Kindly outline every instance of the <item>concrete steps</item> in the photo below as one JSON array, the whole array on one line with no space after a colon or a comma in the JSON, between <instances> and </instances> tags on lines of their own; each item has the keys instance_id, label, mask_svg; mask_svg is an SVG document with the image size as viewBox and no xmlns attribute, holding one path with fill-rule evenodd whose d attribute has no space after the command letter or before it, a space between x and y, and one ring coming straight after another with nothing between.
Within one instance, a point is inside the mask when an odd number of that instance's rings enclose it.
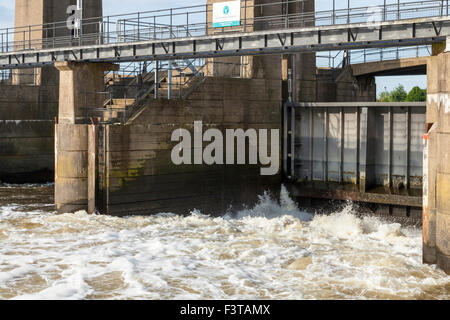
<instances>
[{"instance_id":1,"label":"concrete steps","mask_svg":"<svg viewBox=\"0 0 450 320\"><path fill-rule=\"evenodd\" d=\"M123 98L125 99L112 99L112 104L124 108L131 105L135 103L136 100L134 99L127 99Z\"/></svg>"},{"instance_id":2,"label":"concrete steps","mask_svg":"<svg viewBox=\"0 0 450 320\"><path fill-rule=\"evenodd\" d=\"M150 72L142 75L142 82L136 77L111 77L111 82L113 82L106 90L112 93L112 99L105 100L103 106L104 110L101 116L102 121L109 122L120 122L127 121L132 115L146 106L153 97L155 93L155 72ZM179 68L172 71L172 99L180 99L185 97L185 95L189 95L200 85L204 77L195 75L194 71L190 68L184 68L181 73ZM163 99L167 99L169 86L168 71L164 70L159 73L159 97ZM132 98L122 98L126 96L134 97ZM202 68L195 68L199 71Z\"/></svg>"},{"instance_id":3,"label":"concrete steps","mask_svg":"<svg viewBox=\"0 0 450 320\"><path fill-rule=\"evenodd\" d=\"M105 83L107 86L116 85L125 85L127 84L134 79L134 77L128 76L116 75L108 74L105 78Z\"/></svg>"},{"instance_id":4,"label":"concrete steps","mask_svg":"<svg viewBox=\"0 0 450 320\"><path fill-rule=\"evenodd\" d=\"M108 109L108 108L115 109L124 109L131 106L135 103L136 100L134 99L113 99L111 100L109 99L105 101L103 106Z\"/></svg>"}]
</instances>

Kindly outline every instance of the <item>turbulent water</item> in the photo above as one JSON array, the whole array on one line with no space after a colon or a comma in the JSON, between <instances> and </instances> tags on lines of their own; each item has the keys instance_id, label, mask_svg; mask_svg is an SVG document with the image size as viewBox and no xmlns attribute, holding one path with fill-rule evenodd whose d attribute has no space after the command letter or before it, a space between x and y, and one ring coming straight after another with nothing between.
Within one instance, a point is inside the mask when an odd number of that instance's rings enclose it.
<instances>
[{"instance_id":1,"label":"turbulent water","mask_svg":"<svg viewBox=\"0 0 450 320\"><path fill-rule=\"evenodd\" d=\"M299 210L283 188L278 202L265 195L260 197L260 202L253 208L218 218L210 217L205 213L191 212L186 218L165 213L150 217L117 218L84 213L56 215L52 210L52 185L26 186L0 185L0 299L450 299L450 277L432 266L426 266L421 264L421 230L370 217L360 218L351 205L329 216L314 216Z\"/></svg>"}]
</instances>

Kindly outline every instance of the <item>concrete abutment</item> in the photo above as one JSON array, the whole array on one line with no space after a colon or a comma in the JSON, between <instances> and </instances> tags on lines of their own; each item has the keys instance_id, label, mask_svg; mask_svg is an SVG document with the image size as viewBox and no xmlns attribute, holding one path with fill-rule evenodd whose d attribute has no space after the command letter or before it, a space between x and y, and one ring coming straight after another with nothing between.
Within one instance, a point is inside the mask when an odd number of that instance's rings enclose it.
<instances>
[{"instance_id":1,"label":"concrete abutment","mask_svg":"<svg viewBox=\"0 0 450 320\"><path fill-rule=\"evenodd\" d=\"M424 179L427 183L424 183L423 238L423 263L435 264L446 272L450 274L450 151L449 147L450 143L450 51L448 46L449 40L447 40L447 47L445 51L429 59L427 67L428 78L427 115L427 132L424 137Z\"/></svg>"}]
</instances>

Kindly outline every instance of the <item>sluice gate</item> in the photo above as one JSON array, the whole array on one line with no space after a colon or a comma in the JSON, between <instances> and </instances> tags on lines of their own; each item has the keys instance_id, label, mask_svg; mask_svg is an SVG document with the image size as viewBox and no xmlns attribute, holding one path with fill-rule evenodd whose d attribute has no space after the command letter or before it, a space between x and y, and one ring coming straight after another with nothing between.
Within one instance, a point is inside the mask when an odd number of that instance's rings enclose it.
<instances>
[{"instance_id":1,"label":"sluice gate","mask_svg":"<svg viewBox=\"0 0 450 320\"><path fill-rule=\"evenodd\" d=\"M284 129L283 162L285 178L290 182L290 188L296 197L350 200L388 205L422 208L423 162L423 137L425 133L426 111L426 103L381 103L353 102L351 103L285 103L284 108Z\"/></svg>"}]
</instances>

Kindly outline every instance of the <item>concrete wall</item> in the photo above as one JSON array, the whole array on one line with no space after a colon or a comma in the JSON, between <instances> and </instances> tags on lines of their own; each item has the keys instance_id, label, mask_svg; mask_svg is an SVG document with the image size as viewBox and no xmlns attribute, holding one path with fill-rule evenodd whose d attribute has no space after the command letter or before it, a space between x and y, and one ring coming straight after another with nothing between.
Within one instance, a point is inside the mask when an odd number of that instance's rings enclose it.
<instances>
[{"instance_id":1,"label":"concrete wall","mask_svg":"<svg viewBox=\"0 0 450 320\"><path fill-rule=\"evenodd\" d=\"M316 71L316 80L311 85L316 87L315 91L309 91L315 93L314 100L306 100L306 101L329 102L376 102L376 87L375 78L372 76L353 77L351 66L343 69L318 68Z\"/></svg>"},{"instance_id":2,"label":"concrete wall","mask_svg":"<svg viewBox=\"0 0 450 320\"><path fill-rule=\"evenodd\" d=\"M28 182L49 181L53 180L54 160L54 140L53 136L54 118L57 114L58 96L58 87L0 85L0 151L0 181L15 182Z\"/></svg>"},{"instance_id":3,"label":"concrete wall","mask_svg":"<svg viewBox=\"0 0 450 320\"><path fill-rule=\"evenodd\" d=\"M160 212L173 212L179 214L188 214L190 210L197 209L207 214L224 213L228 207L241 208L243 204L253 204L264 190L274 186L278 189L281 181L280 174L268 177L261 177L258 165L212 165L185 165L175 166L171 160L171 150L177 143L171 141L171 133L178 128L185 128L192 132L194 121L203 121L204 130L211 128L218 128L224 133L226 129L241 128L245 130L250 128L281 129L281 88L278 81L260 80L209 78L187 101L163 100L151 102L134 122L125 126L107 126L99 136L98 166L99 188L98 206L102 213L116 215L139 214L152 214Z\"/></svg>"},{"instance_id":4,"label":"concrete wall","mask_svg":"<svg viewBox=\"0 0 450 320\"><path fill-rule=\"evenodd\" d=\"M424 250L423 257L425 263L436 264L450 275L450 164L450 116L450 82L449 78L450 70L450 49L447 42L447 51L429 59L427 67L428 78L427 93L427 133L425 137L425 151L424 178L427 182L424 187L423 237L424 243Z\"/></svg>"}]
</instances>

